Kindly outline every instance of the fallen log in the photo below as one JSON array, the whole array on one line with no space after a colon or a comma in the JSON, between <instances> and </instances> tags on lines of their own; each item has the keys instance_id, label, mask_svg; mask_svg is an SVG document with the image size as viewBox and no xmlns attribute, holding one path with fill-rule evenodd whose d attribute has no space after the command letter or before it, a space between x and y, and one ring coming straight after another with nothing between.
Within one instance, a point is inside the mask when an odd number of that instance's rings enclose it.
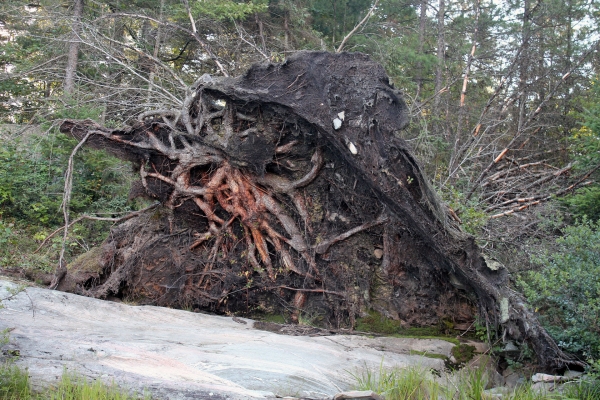
<instances>
[{"instance_id":1,"label":"fallen log","mask_svg":"<svg viewBox=\"0 0 600 400\"><path fill-rule=\"evenodd\" d=\"M88 135L86 145L103 149L134 164L141 178L131 192L158 200L162 206L125 221L113 229L101 249L102 278L82 283L81 291L94 297L125 296L158 305L209 310L221 313L286 312L295 321L306 311L319 316L323 324L334 328L354 326L356 318L373 309L408 326L432 326L446 319L458 324L472 322L477 315L502 337L531 344L541 364L553 369L578 363L560 350L519 295L510 289L505 268L489 268L472 236L463 233L429 184L407 144L395 134L407 124L406 107L399 92L391 86L383 68L360 53L299 52L282 63L257 64L238 78L201 77L189 90L182 109L143 113L137 125L122 129L107 129L91 121L64 120L60 130L81 140Z\"/></svg>"}]
</instances>

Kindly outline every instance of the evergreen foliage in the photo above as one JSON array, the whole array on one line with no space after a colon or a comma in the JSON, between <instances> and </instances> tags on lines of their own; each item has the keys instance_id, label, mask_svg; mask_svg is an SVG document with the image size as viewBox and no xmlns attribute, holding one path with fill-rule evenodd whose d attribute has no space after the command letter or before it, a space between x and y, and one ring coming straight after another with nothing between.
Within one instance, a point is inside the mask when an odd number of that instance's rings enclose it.
<instances>
[{"instance_id":1,"label":"evergreen foliage","mask_svg":"<svg viewBox=\"0 0 600 400\"><path fill-rule=\"evenodd\" d=\"M565 350L593 358L600 358L600 223L595 223L584 218L575 224L565 228L564 235L557 240L554 249L534 257L532 261L541 268L524 274L518 281L531 304L537 309L549 332Z\"/></svg>"}]
</instances>

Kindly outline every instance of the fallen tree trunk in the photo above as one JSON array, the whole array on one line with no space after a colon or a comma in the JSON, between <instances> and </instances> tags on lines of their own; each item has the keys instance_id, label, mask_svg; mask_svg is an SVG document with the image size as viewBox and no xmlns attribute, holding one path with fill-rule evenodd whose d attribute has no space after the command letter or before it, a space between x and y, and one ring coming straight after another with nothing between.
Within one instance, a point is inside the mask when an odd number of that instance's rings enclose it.
<instances>
[{"instance_id":1,"label":"fallen tree trunk","mask_svg":"<svg viewBox=\"0 0 600 400\"><path fill-rule=\"evenodd\" d=\"M141 178L131 192L160 200L162 206L131 219L115 227L101 249L99 259L104 274L80 290L99 298L115 295L135 297L155 304L236 313L243 312L285 310L296 321L307 309L331 327L353 326L357 317L372 309L411 326L436 325L441 321L472 322L477 314L505 337L531 344L541 364L553 368L576 363L558 348L517 293L510 291L506 269L488 267L472 237L462 232L429 185L405 142L394 134L407 124L406 106L380 65L357 53L300 52L281 64L259 64L237 79L202 77L190 88L182 110L160 110L143 114L138 125L124 129L109 130L90 121L64 121L60 130L81 140L89 134L86 145L104 149L133 163Z\"/></svg>"}]
</instances>

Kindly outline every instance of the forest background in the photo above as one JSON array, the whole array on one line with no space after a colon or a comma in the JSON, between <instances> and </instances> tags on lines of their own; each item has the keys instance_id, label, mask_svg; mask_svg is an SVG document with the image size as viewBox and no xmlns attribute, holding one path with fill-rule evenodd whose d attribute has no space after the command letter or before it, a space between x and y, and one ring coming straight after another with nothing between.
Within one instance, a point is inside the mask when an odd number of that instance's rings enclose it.
<instances>
[{"instance_id":1,"label":"forest background","mask_svg":"<svg viewBox=\"0 0 600 400\"><path fill-rule=\"evenodd\" d=\"M394 85L402 91L409 107L410 125L398 134L409 142L433 184L461 222L464 230L474 235L489 260L502 263L512 272L514 287L524 292L551 334L563 348L585 359L600 359L600 83L599 79L600 5L596 0L294 0L45 0L33 1L3 0L0 11L0 268L20 268L26 275L38 271L52 272L56 268L61 247L61 234L45 240L64 223L61 208L67 161L76 141L58 133L57 124L63 118L90 118L111 128L134 123L143 111L180 108L187 87L203 74L237 76L255 61L280 62L297 50L361 51L384 65ZM130 166L99 151L83 148L75 158L73 192L70 206L72 219L84 216L116 218L146 205L144 200L130 198L129 187L134 178ZM72 227L67 238L67 258L72 258L103 242L111 223L85 219Z\"/></svg>"}]
</instances>

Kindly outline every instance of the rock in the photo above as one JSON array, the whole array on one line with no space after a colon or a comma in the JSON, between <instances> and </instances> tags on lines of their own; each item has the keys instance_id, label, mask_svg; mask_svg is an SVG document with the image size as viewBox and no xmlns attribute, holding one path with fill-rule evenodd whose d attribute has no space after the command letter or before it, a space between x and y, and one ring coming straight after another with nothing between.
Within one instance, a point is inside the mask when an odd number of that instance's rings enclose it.
<instances>
[{"instance_id":1,"label":"rock","mask_svg":"<svg viewBox=\"0 0 600 400\"><path fill-rule=\"evenodd\" d=\"M455 323L453 328L456 330L463 331L470 331L474 330L473 327L474 324L472 323Z\"/></svg>"},{"instance_id":2,"label":"rock","mask_svg":"<svg viewBox=\"0 0 600 400\"><path fill-rule=\"evenodd\" d=\"M56 383L64 368L78 373L89 379L102 379L141 393L146 389L153 398L176 400L209 398L230 400L288 396L318 399L331 398L337 393L351 389L355 381L350 374L366 368L376 371L382 368L417 366L428 369L443 370L443 360L409 354L415 349L428 349L443 353L450 344L446 341L409 339L379 338L374 339L353 335L308 337L283 335L254 329L252 320L242 319L247 324L237 322L231 318L151 306L133 306L39 288L28 288L22 292L3 302L4 308L0 310L0 331L11 327L9 350L19 351L18 366L28 369L33 384L39 387ZM18 286L0 279L0 298L9 298L8 290Z\"/></svg>"},{"instance_id":3,"label":"rock","mask_svg":"<svg viewBox=\"0 0 600 400\"><path fill-rule=\"evenodd\" d=\"M438 355L450 357L452 349L455 345L444 340L432 339L401 338L383 337L369 339L359 336L352 336L348 337L342 336L331 336L331 340L343 345L362 346L366 346L387 352L391 352L399 354L406 354L407 348L414 353L434 356ZM352 338L350 344L347 338Z\"/></svg>"},{"instance_id":4,"label":"rock","mask_svg":"<svg viewBox=\"0 0 600 400\"><path fill-rule=\"evenodd\" d=\"M485 374L488 378L486 389L500 386L504 384L504 379L500 373L496 369L496 364L492 357L484 354L481 354L474 357L467 365L467 367L475 369L483 369Z\"/></svg>"},{"instance_id":5,"label":"rock","mask_svg":"<svg viewBox=\"0 0 600 400\"><path fill-rule=\"evenodd\" d=\"M570 380L571 380L579 378L583 376L583 372L577 371L567 370L563 375L565 379Z\"/></svg>"},{"instance_id":6,"label":"rock","mask_svg":"<svg viewBox=\"0 0 600 400\"><path fill-rule=\"evenodd\" d=\"M374 250L374 255L377 259L381 259L382 258L384 253L382 249L380 249L378 248Z\"/></svg>"},{"instance_id":7,"label":"rock","mask_svg":"<svg viewBox=\"0 0 600 400\"><path fill-rule=\"evenodd\" d=\"M489 400L500 400L504 398L508 398L511 393L510 389L509 388L500 386L501 387L496 387L486 390L482 393L482 399Z\"/></svg>"},{"instance_id":8,"label":"rock","mask_svg":"<svg viewBox=\"0 0 600 400\"><path fill-rule=\"evenodd\" d=\"M531 391L536 393L543 394L551 392L555 390L557 386L555 383L543 382L536 382L538 383L534 383L531 387Z\"/></svg>"},{"instance_id":9,"label":"rock","mask_svg":"<svg viewBox=\"0 0 600 400\"><path fill-rule=\"evenodd\" d=\"M345 392L339 393L334 396L333 400L344 400L348 399L359 400L383 400L384 398L376 393L372 391L349 391Z\"/></svg>"},{"instance_id":10,"label":"rock","mask_svg":"<svg viewBox=\"0 0 600 400\"><path fill-rule=\"evenodd\" d=\"M563 376L545 374L541 373L536 373L531 377L531 381L535 383L540 382L560 382L566 380Z\"/></svg>"},{"instance_id":11,"label":"rock","mask_svg":"<svg viewBox=\"0 0 600 400\"><path fill-rule=\"evenodd\" d=\"M484 354L486 354L490 352L490 347L487 343L475 341L474 340L470 340L465 342L465 344L472 346L475 348L475 353Z\"/></svg>"},{"instance_id":12,"label":"rock","mask_svg":"<svg viewBox=\"0 0 600 400\"><path fill-rule=\"evenodd\" d=\"M507 387L513 389L517 387L526 383L526 379L524 375L520 372L516 372L510 367L503 372L504 384Z\"/></svg>"},{"instance_id":13,"label":"rock","mask_svg":"<svg viewBox=\"0 0 600 400\"><path fill-rule=\"evenodd\" d=\"M507 353L515 353L519 352L519 348L511 341L507 341L503 349L502 348L502 352Z\"/></svg>"}]
</instances>

